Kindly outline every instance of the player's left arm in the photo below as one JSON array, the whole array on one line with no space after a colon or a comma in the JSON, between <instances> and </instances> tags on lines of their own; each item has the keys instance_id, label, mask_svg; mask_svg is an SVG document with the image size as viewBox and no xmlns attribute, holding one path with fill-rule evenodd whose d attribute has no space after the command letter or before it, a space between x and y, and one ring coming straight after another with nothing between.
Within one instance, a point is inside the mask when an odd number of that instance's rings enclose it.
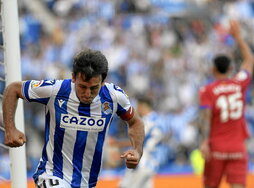
<instances>
[{"instance_id":1,"label":"player's left arm","mask_svg":"<svg viewBox=\"0 0 254 188\"><path fill-rule=\"evenodd\" d=\"M209 139L210 129L211 113L211 109L209 108L202 108L204 109L200 109L198 122L201 134L201 139L200 150L204 158L207 160L210 158L210 154Z\"/></svg>"},{"instance_id":2,"label":"player's left arm","mask_svg":"<svg viewBox=\"0 0 254 188\"><path fill-rule=\"evenodd\" d=\"M125 152L121 156L121 158L125 158L126 162L126 166L129 168L136 168L143 153L143 149L144 135L145 135L144 130L144 124L142 120L138 114L134 110L134 114L132 118L128 120L127 119L128 126L129 124L128 133L131 143L132 147L133 148Z\"/></svg>"},{"instance_id":3,"label":"player's left arm","mask_svg":"<svg viewBox=\"0 0 254 188\"><path fill-rule=\"evenodd\" d=\"M114 96L116 97L117 103L117 115L121 117L120 118L128 123L128 133L132 148L125 152L121 155L121 158L125 159L125 161L127 168L136 168L138 164L143 153L143 145L145 132L144 129L144 125L143 121L136 111L134 109L130 103L130 101L128 97L125 93L120 87L113 85Z\"/></svg>"},{"instance_id":4,"label":"player's left arm","mask_svg":"<svg viewBox=\"0 0 254 188\"><path fill-rule=\"evenodd\" d=\"M209 143L210 131L212 114L212 110L211 105L212 107L211 100L212 96L210 94L207 87L201 87L199 91L199 107L200 105L199 111L198 122L198 126L200 130L201 136L200 150L204 158L207 160L210 158L210 148Z\"/></svg>"}]
</instances>

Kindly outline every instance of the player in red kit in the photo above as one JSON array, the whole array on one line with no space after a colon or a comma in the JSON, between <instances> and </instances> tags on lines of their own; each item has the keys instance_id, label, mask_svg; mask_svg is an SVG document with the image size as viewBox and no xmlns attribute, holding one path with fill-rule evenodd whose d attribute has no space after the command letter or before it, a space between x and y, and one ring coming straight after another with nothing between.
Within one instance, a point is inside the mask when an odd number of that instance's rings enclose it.
<instances>
[{"instance_id":1,"label":"player in red kit","mask_svg":"<svg viewBox=\"0 0 254 188\"><path fill-rule=\"evenodd\" d=\"M204 179L205 188L217 188L221 181L222 176L226 174L227 182L231 184L231 188L244 188L246 183L247 169L247 154L245 144L245 140L248 136L247 126L245 121L244 114L246 90L251 80L254 62L252 53L249 46L247 44L243 39L241 35L239 22L231 20L229 29L230 33L234 38L240 49L243 59L239 72L232 78L229 78L230 71L232 68L230 64L230 59L224 55L219 55L214 58L212 71L215 78L215 81L205 86L200 88L199 94L200 100L200 124L202 136L202 142L200 146L200 149L205 160Z\"/></svg>"}]
</instances>

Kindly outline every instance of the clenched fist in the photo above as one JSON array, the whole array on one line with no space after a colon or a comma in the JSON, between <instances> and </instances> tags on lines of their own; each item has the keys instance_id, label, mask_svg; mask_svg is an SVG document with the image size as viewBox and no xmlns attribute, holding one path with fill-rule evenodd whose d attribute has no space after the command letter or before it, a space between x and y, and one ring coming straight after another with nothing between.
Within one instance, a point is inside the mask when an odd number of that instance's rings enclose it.
<instances>
[{"instance_id":1,"label":"clenched fist","mask_svg":"<svg viewBox=\"0 0 254 188\"><path fill-rule=\"evenodd\" d=\"M136 150L129 150L127 151L119 157L125 159L125 161L127 168L134 169L136 168L140 160L141 156Z\"/></svg>"},{"instance_id":2,"label":"clenched fist","mask_svg":"<svg viewBox=\"0 0 254 188\"><path fill-rule=\"evenodd\" d=\"M24 134L25 133L23 133L17 129L15 128L16 129L9 130L7 131L6 129L5 135L4 144L10 147L19 147L23 145L25 142L26 144L26 138Z\"/></svg>"}]
</instances>

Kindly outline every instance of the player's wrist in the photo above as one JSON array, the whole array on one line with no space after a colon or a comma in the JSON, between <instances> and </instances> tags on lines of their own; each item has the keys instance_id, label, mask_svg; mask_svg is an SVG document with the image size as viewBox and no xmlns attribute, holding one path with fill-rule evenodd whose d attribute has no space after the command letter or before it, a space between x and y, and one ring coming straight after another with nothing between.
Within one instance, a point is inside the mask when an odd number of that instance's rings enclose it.
<instances>
[{"instance_id":1,"label":"player's wrist","mask_svg":"<svg viewBox=\"0 0 254 188\"><path fill-rule=\"evenodd\" d=\"M241 35L235 35L234 37L236 42L239 43L244 41Z\"/></svg>"},{"instance_id":2,"label":"player's wrist","mask_svg":"<svg viewBox=\"0 0 254 188\"><path fill-rule=\"evenodd\" d=\"M18 129L14 126L16 125L8 125L10 126L6 125L5 125L4 129L5 127L5 132L6 134L10 133L8 134L12 133L12 132L17 130Z\"/></svg>"},{"instance_id":3,"label":"player's wrist","mask_svg":"<svg viewBox=\"0 0 254 188\"><path fill-rule=\"evenodd\" d=\"M135 150L136 152L140 157L139 157L140 159L143 154L143 150L140 148L141 149L133 148L134 152Z\"/></svg>"}]
</instances>

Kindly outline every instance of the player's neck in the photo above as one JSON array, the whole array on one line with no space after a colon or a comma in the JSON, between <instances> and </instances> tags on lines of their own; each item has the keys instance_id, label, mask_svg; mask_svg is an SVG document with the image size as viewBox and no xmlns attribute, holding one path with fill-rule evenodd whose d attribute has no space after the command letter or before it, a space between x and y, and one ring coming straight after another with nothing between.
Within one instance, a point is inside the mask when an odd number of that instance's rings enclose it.
<instances>
[{"instance_id":1,"label":"player's neck","mask_svg":"<svg viewBox=\"0 0 254 188\"><path fill-rule=\"evenodd\" d=\"M215 77L216 80L224 80L229 78L229 75L227 74L216 74Z\"/></svg>"}]
</instances>

